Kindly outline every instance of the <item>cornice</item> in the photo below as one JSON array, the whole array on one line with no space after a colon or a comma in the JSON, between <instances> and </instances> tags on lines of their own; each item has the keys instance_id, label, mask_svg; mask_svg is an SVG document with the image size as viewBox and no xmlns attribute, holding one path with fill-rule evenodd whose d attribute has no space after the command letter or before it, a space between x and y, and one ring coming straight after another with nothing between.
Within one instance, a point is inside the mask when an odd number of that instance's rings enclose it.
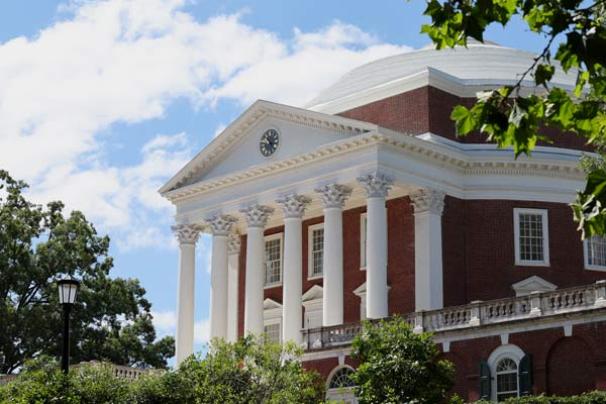
<instances>
[{"instance_id":1,"label":"cornice","mask_svg":"<svg viewBox=\"0 0 606 404\"><path fill-rule=\"evenodd\" d=\"M256 179L294 169L299 169L327 158L332 158L372 146L382 145L414 157L441 165L464 175L536 175L577 180L584 178L584 174L578 165L578 161L560 159L560 161L547 162L543 159L522 159L502 161L495 157L495 149L486 150L490 154L483 157L477 149L472 153L443 144L431 142L381 128L381 132L373 131L324 145L312 151L283 160L261 164L231 174L189 185L162 194L173 203L223 188L233 186ZM498 157L506 157L507 150L502 150L503 155Z\"/></svg>"}]
</instances>

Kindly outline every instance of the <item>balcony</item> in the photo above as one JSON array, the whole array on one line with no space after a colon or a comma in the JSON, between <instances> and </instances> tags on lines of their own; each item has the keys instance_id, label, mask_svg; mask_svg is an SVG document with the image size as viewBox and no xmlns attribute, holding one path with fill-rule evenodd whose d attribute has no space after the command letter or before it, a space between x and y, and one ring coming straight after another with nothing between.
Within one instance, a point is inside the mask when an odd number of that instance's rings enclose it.
<instances>
[{"instance_id":1,"label":"balcony","mask_svg":"<svg viewBox=\"0 0 606 404\"><path fill-rule=\"evenodd\" d=\"M606 309L606 281L602 280L594 284L542 293L534 292L529 295L489 301L478 301L465 305L448 307L443 309L428 311L423 311L402 315L403 319L408 322L415 332L431 332L438 336L443 333L476 329L493 325L502 325L517 322L540 320L556 320L565 315L581 314ZM360 323L350 323L341 325L303 330L304 343L306 351L315 351L348 346L363 327Z\"/></svg>"}]
</instances>

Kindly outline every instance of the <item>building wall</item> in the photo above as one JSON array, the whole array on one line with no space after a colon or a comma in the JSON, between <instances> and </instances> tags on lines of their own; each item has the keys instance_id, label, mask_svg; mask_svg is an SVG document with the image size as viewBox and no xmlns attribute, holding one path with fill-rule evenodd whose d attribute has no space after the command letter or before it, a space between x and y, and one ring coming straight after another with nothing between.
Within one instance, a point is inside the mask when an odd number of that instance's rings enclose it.
<instances>
[{"instance_id":1,"label":"building wall","mask_svg":"<svg viewBox=\"0 0 606 404\"><path fill-rule=\"evenodd\" d=\"M478 133L472 134L463 138L457 138L454 124L450 117L451 112L456 105L470 106L474 104L475 98L462 98L430 86L426 86L380 100L340 113L342 116L369 122L394 130L414 135L430 132L450 139L465 143L482 143L486 141L486 137ZM592 150L586 145L584 140L571 133L563 133L553 128L544 128L540 131L554 140L551 146L584 150Z\"/></svg>"},{"instance_id":2,"label":"building wall","mask_svg":"<svg viewBox=\"0 0 606 404\"><path fill-rule=\"evenodd\" d=\"M532 357L533 394L564 395L572 395L596 389L606 389L606 323L598 322L573 326L573 336L566 337L562 327L514 334L509 335L508 343L516 346ZM441 358L451 361L455 367L455 379L452 394L456 393L467 401L475 401L480 398L479 385L479 374L480 362L488 360L491 353L502 345L502 338L495 336L480 338L472 338L462 341L451 342L449 352L441 354ZM326 381L332 370L338 366L337 357L303 362L306 368L317 370ZM346 356L345 363L355 368L356 362Z\"/></svg>"},{"instance_id":3,"label":"building wall","mask_svg":"<svg viewBox=\"0 0 606 404\"><path fill-rule=\"evenodd\" d=\"M583 246L569 205L555 203L499 200L463 200L447 196L442 220L443 232L443 256L444 302L445 306L465 304L475 300L491 300L515 295L511 285L535 274L561 288L587 284L606 278L606 272L584 270ZM388 223L388 283L391 287L389 294L389 314L414 312L414 215L408 196L387 201ZM517 208L547 208L548 214L550 267L525 266L515 266L513 210ZM344 210L343 217L344 270L344 319L346 323L360 321L360 298L352 292L366 281L366 272L360 269L360 218L366 207ZM322 279L308 280L308 227L323 221L322 216L303 221L303 256L302 261L303 293L315 284L322 286ZM243 333L244 294L245 290L246 236L242 236L242 246L240 254L239 317L239 331ZM265 289L265 297L282 303L282 286ZM266 235L284 231L281 226L266 230Z\"/></svg>"}]
</instances>

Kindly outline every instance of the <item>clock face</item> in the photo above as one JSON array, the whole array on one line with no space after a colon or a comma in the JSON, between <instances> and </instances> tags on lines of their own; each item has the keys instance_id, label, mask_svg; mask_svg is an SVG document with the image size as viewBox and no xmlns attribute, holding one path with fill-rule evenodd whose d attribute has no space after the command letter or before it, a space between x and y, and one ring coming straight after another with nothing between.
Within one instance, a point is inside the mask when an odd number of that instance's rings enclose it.
<instances>
[{"instance_id":1,"label":"clock face","mask_svg":"<svg viewBox=\"0 0 606 404\"><path fill-rule=\"evenodd\" d=\"M267 129L263 134L261 138L259 148L260 146L260 151L263 156L268 157L275 153L279 145L279 134L277 130L273 129Z\"/></svg>"}]
</instances>

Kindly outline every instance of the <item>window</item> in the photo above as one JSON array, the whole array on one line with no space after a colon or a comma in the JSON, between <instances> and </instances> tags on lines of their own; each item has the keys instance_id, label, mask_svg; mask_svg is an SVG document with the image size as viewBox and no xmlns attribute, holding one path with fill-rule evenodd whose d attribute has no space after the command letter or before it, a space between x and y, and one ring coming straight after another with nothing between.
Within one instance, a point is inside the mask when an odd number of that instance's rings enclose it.
<instances>
[{"instance_id":1,"label":"window","mask_svg":"<svg viewBox=\"0 0 606 404\"><path fill-rule=\"evenodd\" d=\"M367 245L366 241L367 231L367 214L363 213L360 217L360 266L361 270L365 270L367 265L366 258L366 245Z\"/></svg>"},{"instance_id":2,"label":"window","mask_svg":"<svg viewBox=\"0 0 606 404\"><path fill-rule=\"evenodd\" d=\"M518 366L513 359L506 357L498 362L496 366L496 395L497 401L502 401L511 397L518 397L519 393L518 386Z\"/></svg>"},{"instance_id":3,"label":"window","mask_svg":"<svg viewBox=\"0 0 606 404\"><path fill-rule=\"evenodd\" d=\"M323 224L321 223L309 227L308 232L308 278L315 278L323 276L323 256L324 234Z\"/></svg>"},{"instance_id":4,"label":"window","mask_svg":"<svg viewBox=\"0 0 606 404\"><path fill-rule=\"evenodd\" d=\"M265 286L275 286L281 283L282 265L282 233L266 237L265 242Z\"/></svg>"},{"instance_id":5,"label":"window","mask_svg":"<svg viewBox=\"0 0 606 404\"><path fill-rule=\"evenodd\" d=\"M606 237L600 236L594 236L584 241L585 259L585 266L587 269L600 270L606 270Z\"/></svg>"},{"instance_id":6,"label":"window","mask_svg":"<svg viewBox=\"0 0 606 404\"><path fill-rule=\"evenodd\" d=\"M549 266L549 254L548 223L547 210L535 209L519 209L514 209L515 257L516 265L537 266Z\"/></svg>"},{"instance_id":7,"label":"window","mask_svg":"<svg viewBox=\"0 0 606 404\"><path fill-rule=\"evenodd\" d=\"M346 367L342 367L337 369L334 373L330 379L329 385L329 389L334 389L354 387L355 385L351 377L354 372L352 368Z\"/></svg>"},{"instance_id":8,"label":"window","mask_svg":"<svg viewBox=\"0 0 606 404\"><path fill-rule=\"evenodd\" d=\"M277 322L278 323L265 324L264 328L265 338L267 342L276 343L280 343L281 341L281 323Z\"/></svg>"}]
</instances>

